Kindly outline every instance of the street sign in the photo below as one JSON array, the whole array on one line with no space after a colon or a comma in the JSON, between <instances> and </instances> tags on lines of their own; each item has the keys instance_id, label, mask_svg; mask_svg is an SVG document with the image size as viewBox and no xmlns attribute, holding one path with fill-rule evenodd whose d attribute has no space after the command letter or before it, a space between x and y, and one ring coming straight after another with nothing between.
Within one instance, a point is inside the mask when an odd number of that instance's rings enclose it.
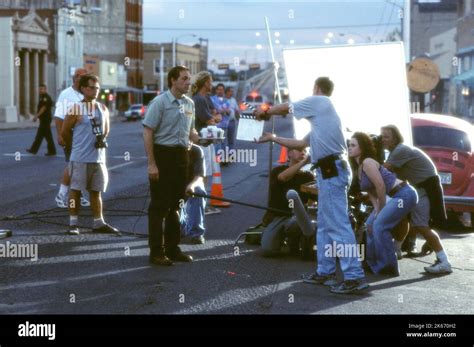
<instances>
[{"instance_id":1,"label":"street sign","mask_svg":"<svg viewBox=\"0 0 474 347\"><path fill-rule=\"evenodd\" d=\"M417 58L410 63L408 67L407 75L408 81L408 85L411 90L415 92L422 93L426 93L432 90L436 87L439 82L440 78L440 71L438 66L431 60L427 58Z\"/></svg>"},{"instance_id":2,"label":"street sign","mask_svg":"<svg viewBox=\"0 0 474 347\"><path fill-rule=\"evenodd\" d=\"M221 70L225 70L229 69L229 64L218 64L218 69Z\"/></svg>"}]
</instances>

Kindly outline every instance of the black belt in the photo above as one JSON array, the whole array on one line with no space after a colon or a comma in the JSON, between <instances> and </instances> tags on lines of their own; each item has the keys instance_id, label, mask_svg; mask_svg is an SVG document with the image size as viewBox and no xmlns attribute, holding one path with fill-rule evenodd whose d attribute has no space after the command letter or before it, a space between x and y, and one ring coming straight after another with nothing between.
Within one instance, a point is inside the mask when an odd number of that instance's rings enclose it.
<instances>
[{"instance_id":1,"label":"black belt","mask_svg":"<svg viewBox=\"0 0 474 347\"><path fill-rule=\"evenodd\" d=\"M336 161L337 160L342 160L345 158L340 154L333 154L328 156L327 156L318 160L317 162L312 165L311 170L313 170L318 168L321 166L321 162L324 162L330 160Z\"/></svg>"},{"instance_id":2,"label":"black belt","mask_svg":"<svg viewBox=\"0 0 474 347\"><path fill-rule=\"evenodd\" d=\"M391 189L390 192L387 193L388 196L392 197L397 193L404 187L407 186L408 183L406 181L402 181L401 183Z\"/></svg>"},{"instance_id":3,"label":"black belt","mask_svg":"<svg viewBox=\"0 0 474 347\"><path fill-rule=\"evenodd\" d=\"M172 146L168 146L156 144L154 144L154 148L161 151L172 152L176 152L187 151L187 147L183 146L176 145Z\"/></svg>"}]
</instances>

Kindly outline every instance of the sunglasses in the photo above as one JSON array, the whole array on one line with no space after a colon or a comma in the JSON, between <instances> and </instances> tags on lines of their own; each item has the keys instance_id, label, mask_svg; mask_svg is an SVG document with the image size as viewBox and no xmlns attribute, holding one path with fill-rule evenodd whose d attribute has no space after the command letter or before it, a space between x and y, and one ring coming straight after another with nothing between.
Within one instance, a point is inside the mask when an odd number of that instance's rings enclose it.
<instances>
[{"instance_id":1,"label":"sunglasses","mask_svg":"<svg viewBox=\"0 0 474 347\"><path fill-rule=\"evenodd\" d=\"M100 89L100 87L92 86L87 86L88 88L98 90Z\"/></svg>"}]
</instances>

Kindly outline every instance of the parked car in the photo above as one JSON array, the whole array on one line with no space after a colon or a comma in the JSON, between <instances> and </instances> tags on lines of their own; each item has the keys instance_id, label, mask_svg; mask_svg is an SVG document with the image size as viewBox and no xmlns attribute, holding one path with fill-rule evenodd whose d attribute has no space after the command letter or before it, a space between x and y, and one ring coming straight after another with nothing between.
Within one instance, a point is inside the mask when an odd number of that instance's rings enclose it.
<instances>
[{"instance_id":1,"label":"parked car","mask_svg":"<svg viewBox=\"0 0 474 347\"><path fill-rule=\"evenodd\" d=\"M457 213L466 212L471 212L471 218L474 218L474 160L472 144L474 130L474 126L468 122L456 117L433 114L411 114L411 120L414 145L420 148L432 159L438 170L444 190L446 207L448 211Z\"/></svg>"},{"instance_id":2,"label":"parked car","mask_svg":"<svg viewBox=\"0 0 474 347\"><path fill-rule=\"evenodd\" d=\"M124 112L124 117L127 121L132 120L143 119L146 111L146 107L142 104L132 104L128 110Z\"/></svg>"},{"instance_id":3,"label":"parked car","mask_svg":"<svg viewBox=\"0 0 474 347\"><path fill-rule=\"evenodd\" d=\"M263 107L261 108L269 107L271 106L271 102L270 104L268 100L264 95L262 95L255 91L254 91L249 94L245 96L245 97L240 104L240 110L243 111L247 111L248 107L242 102L245 102L256 108Z\"/></svg>"}]
</instances>

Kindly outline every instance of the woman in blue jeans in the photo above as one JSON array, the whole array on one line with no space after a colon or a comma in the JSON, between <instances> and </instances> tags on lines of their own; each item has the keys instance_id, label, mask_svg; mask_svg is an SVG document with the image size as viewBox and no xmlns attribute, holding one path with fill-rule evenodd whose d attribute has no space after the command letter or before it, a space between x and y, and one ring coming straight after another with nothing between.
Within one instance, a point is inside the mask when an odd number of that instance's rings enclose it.
<instances>
[{"instance_id":1,"label":"woman in blue jeans","mask_svg":"<svg viewBox=\"0 0 474 347\"><path fill-rule=\"evenodd\" d=\"M350 141L349 156L354 162L356 168L361 190L367 192L374 207L374 210L366 222L367 228L366 262L370 269L375 273L395 276L399 275L398 263L391 231L416 205L418 200L416 190L407 183L396 178L395 174L380 165L376 160L376 150L370 137L366 133L355 132ZM387 194L391 199L386 199Z\"/></svg>"}]
</instances>

